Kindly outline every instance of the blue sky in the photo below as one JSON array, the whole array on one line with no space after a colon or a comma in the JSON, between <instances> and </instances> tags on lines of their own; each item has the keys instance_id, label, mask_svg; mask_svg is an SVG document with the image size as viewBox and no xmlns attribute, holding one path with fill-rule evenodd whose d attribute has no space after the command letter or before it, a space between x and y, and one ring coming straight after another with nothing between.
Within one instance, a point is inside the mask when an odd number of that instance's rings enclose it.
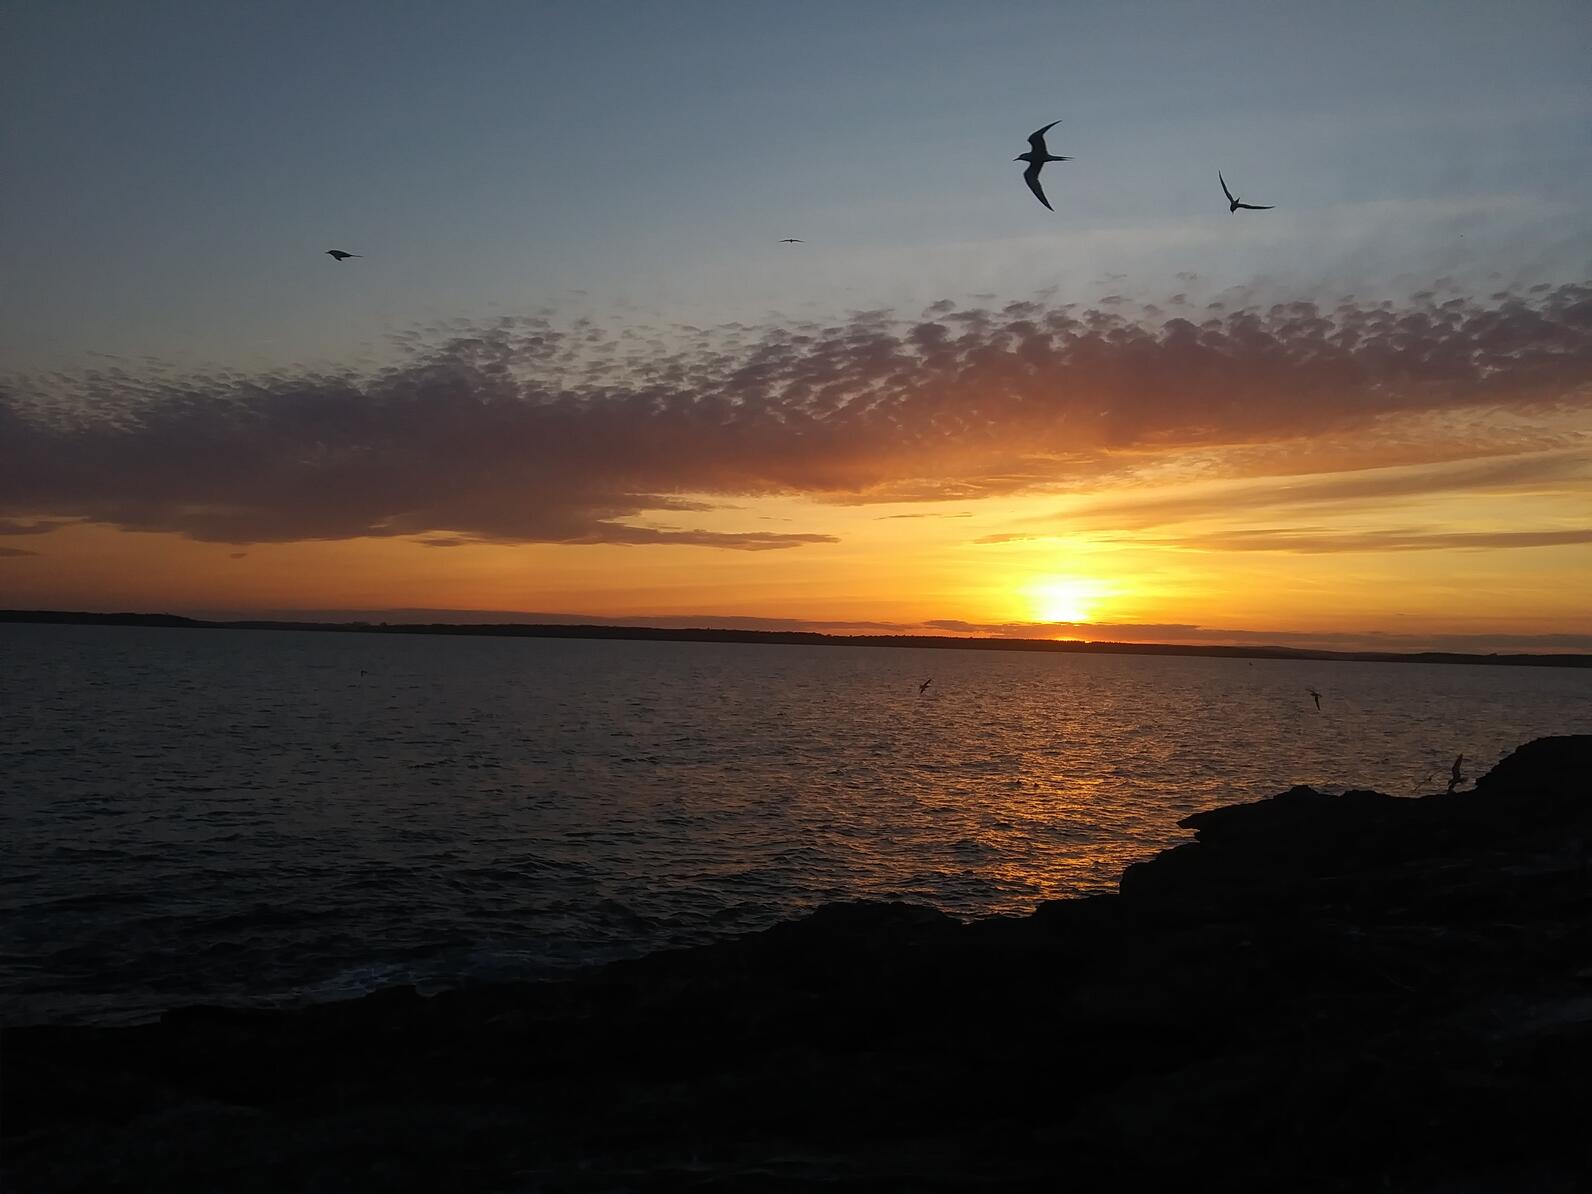
<instances>
[{"instance_id":1,"label":"blue sky","mask_svg":"<svg viewBox=\"0 0 1592 1194\"><path fill-rule=\"evenodd\" d=\"M86 369L111 356L241 366L380 358L388 333L451 319L546 310L662 323L911 306L981 292L1090 301L1119 291L1150 299L1197 284L1208 295L1239 284L1331 300L1348 291L1413 289L1445 273L1550 282L1586 276L1592 255L1591 10L1584 4L1183 4L347 3L315 5L212 3L11 4L3 19L4 175L0 349L13 370ZM1060 117L1052 147L1078 160L1046 170L1054 215L1031 201L1012 162L1032 127ZM1220 167L1244 197L1279 205L1265 216L1228 216L1215 182ZM333 246L367 255L340 267L320 254Z\"/></svg>"}]
</instances>

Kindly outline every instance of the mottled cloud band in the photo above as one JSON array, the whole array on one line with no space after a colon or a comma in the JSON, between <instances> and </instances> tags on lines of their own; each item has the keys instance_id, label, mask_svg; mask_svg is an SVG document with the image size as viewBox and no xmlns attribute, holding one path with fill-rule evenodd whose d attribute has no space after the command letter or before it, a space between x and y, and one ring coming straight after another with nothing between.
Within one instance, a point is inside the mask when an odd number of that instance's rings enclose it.
<instances>
[{"instance_id":1,"label":"mottled cloud band","mask_svg":"<svg viewBox=\"0 0 1592 1194\"><path fill-rule=\"evenodd\" d=\"M1133 312L1117 301L1086 309L1025 302L972 310L938 302L915 319L871 311L831 324L804 322L658 332L522 319L408 336L403 364L366 374L305 371L191 376L127 367L66 379L15 379L0 392L0 516L91 520L230 543L425 534L436 547L472 542L679 543L759 551L830 540L829 535L692 529L703 496L799 494L837 502L967 499L1054 484L1089 484L1171 454L1293 443L1440 414L1576 412L1592 406L1592 284L1474 297L1427 290L1405 301L1192 308L1182 296Z\"/></svg>"}]
</instances>

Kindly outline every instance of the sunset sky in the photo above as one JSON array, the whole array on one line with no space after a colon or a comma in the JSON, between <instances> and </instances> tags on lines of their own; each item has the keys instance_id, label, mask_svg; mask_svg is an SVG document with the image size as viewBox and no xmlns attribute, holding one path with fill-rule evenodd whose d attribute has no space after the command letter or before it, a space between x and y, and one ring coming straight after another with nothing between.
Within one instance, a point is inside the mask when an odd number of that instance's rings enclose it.
<instances>
[{"instance_id":1,"label":"sunset sky","mask_svg":"<svg viewBox=\"0 0 1592 1194\"><path fill-rule=\"evenodd\" d=\"M489 611L643 622L1339 646L1592 650L1592 5L1568 3L679 3L8 4L0 20L0 607L232 614ZM1035 203L1014 161L1030 131L1058 117L1044 178L1054 213ZM1241 198L1277 209L1229 214L1217 170Z\"/></svg>"}]
</instances>

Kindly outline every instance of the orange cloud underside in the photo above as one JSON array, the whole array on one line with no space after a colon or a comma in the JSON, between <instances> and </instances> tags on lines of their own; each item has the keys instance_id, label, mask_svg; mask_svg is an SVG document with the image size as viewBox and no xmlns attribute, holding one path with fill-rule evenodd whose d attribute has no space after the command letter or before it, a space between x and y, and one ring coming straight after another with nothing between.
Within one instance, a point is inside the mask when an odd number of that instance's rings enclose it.
<instances>
[{"instance_id":1,"label":"orange cloud underside","mask_svg":"<svg viewBox=\"0 0 1592 1194\"><path fill-rule=\"evenodd\" d=\"M792 498L759 498L688 515L690 525L727 533L774 526L820 531L839 540L790 550L750 552L672 546L466 544L441 548L398 537L242 545L197 542L171 533L128 532L94 524L73 524L24 540L35 555L0 561L5 606L189 611L358 610L397 608L522 610L618 617L691 614L912 624L944 619L983 624L1062 622L1193 624L1209 627L1469 633L1498 629L1591 632L1592 548L1586 542L1530 547L1488 546L1489 532L1584 527L1592 491L1562 484L1559 492L1426 495L1272 510L1246 499L1228 510L1201 484L1112 492L1062 500L1049 493L949 503L841 507ZM1390 549L1376 539L1393 527L1439 527L1443 536L1474 535L1474 546ZM1256 549L1256 526L1290 539L1280 550ZM1325 551L1298 548L1324 535ZM1090 637L1088 629L1067 628L1062 637ZM1178 514L1178 494L1187 496L1188 517Z\"/></svg>"},{"instance_id":2,"label":"orange cloud underside","mask_svg":"<svg viewBox=\"0 0 1592 1194\"><path fill-rule=\"evenodd\" d=\"M56 393L0 398L0 605L188 611L439 609L557 612L597 617L728 616L975 633L1174 637L1177 628L1421 633L1592 633L1592 285L1541 286L1482 297L1424 291L1404 301L1196 308L1177 296L1176 311L1052 308L1035 301L964 310L938 302L919 316L859 312L833 325L801 322L641 338L512 321L416 347L413 358L371 375L330 378L297 369L246 378L87 373Z\"/></svg>"}]
</instances>

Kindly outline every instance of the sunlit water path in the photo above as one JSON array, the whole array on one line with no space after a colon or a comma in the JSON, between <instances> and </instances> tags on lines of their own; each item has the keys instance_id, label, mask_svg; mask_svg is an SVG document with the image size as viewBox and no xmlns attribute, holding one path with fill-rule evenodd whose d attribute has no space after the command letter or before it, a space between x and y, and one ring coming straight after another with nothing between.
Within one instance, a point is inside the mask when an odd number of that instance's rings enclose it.
<instances>
[{"instance_id":1,"label":"sunlit water path","mask_svg":"<svg viewBox=\"0 0 1592 1194\"><path fill-rule=\"evenodd\" d=\"M865 897L922 900L963 916L1026 911L1043 899L1111 888L1125 863L1186 837L1175 822L1192 811L1308 783L1405 793L1441 789L1457 752L1473 777L1518 743L1543 734L1592 731L1592 672L1550 669L919 650L0 625L0 933L0 1013L8 1021L139 1016L180 1002L285 1002L341 996L384 984L548 975L575 965L763 926L830 899Z\"/></svg>"}]
</instances>

